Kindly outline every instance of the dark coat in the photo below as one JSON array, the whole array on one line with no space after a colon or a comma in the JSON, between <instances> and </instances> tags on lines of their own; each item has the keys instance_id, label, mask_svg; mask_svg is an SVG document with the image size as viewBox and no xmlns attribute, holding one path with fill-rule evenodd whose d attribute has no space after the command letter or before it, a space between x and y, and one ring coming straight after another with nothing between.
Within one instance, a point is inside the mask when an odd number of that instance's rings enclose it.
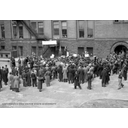
<instances>
[{"instance_id":1,"label":"dark coat","mask_svg":"<svg viewBox=\"0 0 128 128\"><path fill-rule=\"evenodd\" d=\"M92 84L90 83L92 83L93 75L92 73L87 73L87 75L88 87L86 88L91 89L92 88Z\"/></svg>"},{"instance_id":2,"label":"dark coat","mask_svg":"<svg viewBox=\"0 0 128 128\"><path fill-rule=\"evenodd\" d=\"M8 81L7 75L7 71L5 70L6 69L2 70L2 78L3 82L7 83Z\"/></svg>"},{"instance_id":3,"label":"dark coat","mask_svg":"<svg viewBox=\"0 0 128 128\"><path fill-rule=\"evenodd\" d=\"M77 86L81 89L82 89L80 85L79 78L79 74L77 72L74 77L74 87L76 90Z\"/></svg>"},{"instance_id":4,"label":"dark coat","mask_svg":"<svg viewBox=\"0 0 128 128\"><path fill-rule=\"evenodd\" d=\"M31 75L29 71L26 73L26 78L27 86L31 86Z\"/></svg>"},{"instance_id":5,"label":"dark coat","mask_svg":"<svg viewBox=\"0 0 128 128\"><path fill-rule=\"evenodd\" d=\"M23 86L26 87L27 86L27 82L26 79L27 81L27 76L25 72L23 72L22 75L23 82Z\"/></svg>"},{"instance_id":6,"label":"dark coat","mask_svg":"<svg viewBox=\"0 0 128 128\"><path fill-rule=\"evenodd\" d=\"M37 85L38 89L42 89L42 85L44 81L44 77L38 76L38 87Z\"/></svg>"},{"instance_id":7,"label":"dark coat","mask_svg":"<svg viewBox=\"0 0 128 128\"><path fill-rule=\"evenodd\" d=\"M63 73L62 66L59 66L57 71L58 71L59 76L59 80L62 81L63 77Z\"/></svg>"},{"instance_id":8,"label":"dark coat","mask_svg":"<svg viewBox=\"0 0 128 128\"><path fill-rule=\"evenodd\" d=\"M101 72L102 85L104 88L107 82L107 73L106 69L103 69L102 74Z\"/></svg>"},{"instance_id":9,"label":"dark coat","mask_svg":"<svg viewBox=\"0 0 128 128\"><path fill-rule=\"evenodd\" d=\"M0 88L2 88L2 72L0 68Z\"/></svg>"},{"instance_id":10,"label":"dark coat","mask_svg":"<svg viewBox=\"0 0 128 128\"><path fill-rule=\"evenodd\" d=\"M79 81L85 82L84 81L84 70L85 69L82 68L78 69L79 79Z\"/></svg>"}]
</instances>

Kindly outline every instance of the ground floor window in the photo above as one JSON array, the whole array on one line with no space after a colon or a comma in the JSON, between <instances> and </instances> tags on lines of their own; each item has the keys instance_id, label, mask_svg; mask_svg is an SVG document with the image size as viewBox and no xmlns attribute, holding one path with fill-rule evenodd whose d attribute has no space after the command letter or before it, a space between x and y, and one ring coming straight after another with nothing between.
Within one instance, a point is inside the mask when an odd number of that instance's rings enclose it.
<instances>
[{"instance_id":1,"label":"ground floor window","mask_svg":"<svg viewBox=\"0 0 128 128\"><path fill-rule=\"evenodd\" d=\"M79 55L83 55L84 53L84 47L78 47L78 53Z\"/></svg>"},{"instance_id":2,"label":"ground floor window","mask_svg":"<svg viewBox=\"0 0 128 128\"><path fill-rule=\"evenodd\" d=\"M92 56L93 56L93 47L87 47L86 49L89 55Z\"/></svg>"},{"instance_id":3,"label":"ground floor window","mask_svg":"<svg viewBox=\"0 0 128 128\"><path fill-rule=\"evenodd\" d=\"M5 50L5 46L1 46L1 50Z\"/></svg>"},{"instance_id":4,"label":"ground floor window","mask_svg":"<svg viewBox=\"0 0 128 128\"><path fill-rule=\"evenodd\" d=\"M42 47L38 47L38 55L41 56L42 54Z\"/></svg>"},{"instance_id":5,"label":"ground floor window","mask_svg":"<svg viewBox=\"0 0 128 128\"><path fill-rule=\"evenodd\" d=\"M36 55L36 46L32 46L31 53L35 53Z\"/></svg>"},{"instance_id":6,"label":"ground floor window","mask_svg":"<svg viewBox=\"0 0 128 128\"><path fill-rule=\"evenodd\" d=\"M12 46L12 50L17 50L17 46Z\"/></svg>"},{"instance_id":7,"label":"ground floor window","mask_svg":"<svg viewBox=\"0 0 128 128\"><path fill-rule=\"evenodd\" d=\"M19 56L23 56L23 46L19 46L18 49Z\"/></svg>"}]
</instances>

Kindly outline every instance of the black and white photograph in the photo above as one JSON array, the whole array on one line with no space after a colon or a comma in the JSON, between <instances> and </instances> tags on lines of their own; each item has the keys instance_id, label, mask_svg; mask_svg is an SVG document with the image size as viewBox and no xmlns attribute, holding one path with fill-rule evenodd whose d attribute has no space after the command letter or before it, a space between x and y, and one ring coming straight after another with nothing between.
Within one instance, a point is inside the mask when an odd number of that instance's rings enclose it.
<instances>
[{"instance_id":1,"label":"black and white photograph","mask_svg":"<svg viewBox=\"0 0 128 128\"><path fill-rule=\"evenodd\" d=\"M44 108L128 108L128 80L127 76L128 66L128 20L0 20L0 98L1 96L0 105L1 108L39 108L37 107Z\"/></svg>"}]
</instances>

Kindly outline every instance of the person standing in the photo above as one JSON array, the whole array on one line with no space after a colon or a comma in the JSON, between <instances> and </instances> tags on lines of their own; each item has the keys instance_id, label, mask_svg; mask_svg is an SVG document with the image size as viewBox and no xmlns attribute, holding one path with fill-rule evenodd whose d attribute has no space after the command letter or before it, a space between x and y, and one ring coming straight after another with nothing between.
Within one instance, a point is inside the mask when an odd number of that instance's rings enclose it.
<instances>
[{"instance_id":1,"label":"person standing","mask_svg":"<svg viewBox=\"0 0 128 128\"><path fill-rule=\"evenodd\" d=\"M5 85L7 85L7 73L5 68L3 66L2 69L2 79Z\"/></svg>"},{"instance_id":2,"label":"person standing","mask_svg":"<svg viewBox=\"0 0 128 128\"><path fill-rule=\"evenodd\" d=\"M45 74L45 78L46 86L49 87L50 85L50 76L51 72L48 70L50 69L48 69Z\"/></svg>"},{"instance_id":3,"label":"person standing","mask_svg":"<svg viewBox=\"0 0 128 128\"><path fill-rule=\"evenodd\" d=\"M35 73L34 74L34 70L33 69L31 73L32 85L33 87L37 87L37 77Z\"/></svg>"},{"instance_id":4,"label":"person standing","mask_svg":"<svg viewBox=\"0 0 128 128\"><path fill-rule=\"evenodd\" d=\"M31 76L30 71L31 70L27 69L26 78L26 83L27 81L26 85L28 86L31 86Z\"/></svg>"},{"instance_id":5,"label":"person standing","mask_svg":"<svg viewBox=\"0 0 128 128\"><path fill-rule=\"evenodd\" d=\"M68 67L68 79L69 85L72 81L72 76L73 78L72 73L72 69L70 64Z\"/></svg>"},{"instance_id":6,"label":"person standing","mask_svg":"<svg viewBox=\"0 0 128 128\"><path fill-rule=\"evenodd\" d=\"M67 82L67 69L66 64L63 68L63 78L64 82Z\"/></svg>"},{"instance_id":7,"label":"person standing","mask_svg":"<svg viewBox=\"0 0 128 128\"><path fill-rule=\"evenodd\" d=\"M121 70L119 71L118 80L118 87L119 85L118 90L122 88L123 87L124 87L123 83L122 83L123 71Z\"/></svg>"},{"instance_id":8,"label":"person standing","mask_svg":"<svg viewBox=\"0 0 128 128\"><path fill-rule=\"evenodd\" d=\"M103 70L101 73L102 85L102 87L106 87L107 79L107 72L105 66Z\"/></svg>"},{"instance_id":9,"label":"person standing","mask_svg":"<svg viewBox=\"0 0 128 128\"><path fill-rule=\"evenodd\" d=\"M79 75L78 71L75 72L74 81L74 89L77 89L77 85L80 89L82 89L80 85L79 76Z\"/></svg>"},{"instance_id":10,"label":"person standing","mask_svg":"<svg viewBox=\"0 0 128 128\"><path fill-rule=\"evenodd\" d=\"M87 79L88 85L87 89L91 90L92 89L92 85L93 73L92 71L88 71L87 74Z\"/></svg>"},{"instance_id":11,"label":"person standing","mask_svg":"<svg viewBox=\"0 0 128 128\"><path fill-rule=\"evenodd\" d=\"M123 65L123 69L122 73L123 71L123 75L125 82L127 79L127 67L125 63Z\"/></svg>"},{"instance_id":12,"label":"person standing","mask_svg":"<svg viewBox=\"0 0 128 128\"><path fill-rule=\"evenodd\" d=\"M21 66L21 60L19 56L18 63L18 67Z\"/></svg>"},{"instance_id":13,"label":"person standing","mask_svg":"<svg viewBox=\"0 0 128 128\"><path fill-rule=\"evenodd\" d=\"M84 77L85 79L84 74L84 70L82 66L80 66L78 70L79 78L79 82L83 84L84 82Z\"/></svg>"},{"instance_id":14,"label":"person standing","mask_svg":"<svg viewBox=\"0 0 128 128\"><path fill-rule=\"evenodd\" d=\"M5 65L6 77L8 83L8 76L9 70L7 66L8 65Z\"/></svg>"},{"instance_id":15,"label":"person standing","mask_svg":"<svg viewBox=\"0 0 128 128\"><path fill-rule=\"evenodd\" d=\"M23 70L22 76L23 82L23 86L26 87L27 87L27 80L26 82L27 78L27 75L25 70Z\"/></svg>"},{"instance_id":16,"label":"person standing","mask_svg":"<svg viewBox=\"0 0 128 128\"><path fill-rule=\"evenodd\" d=\"M10 90L14 91L14 74L13 76L11 72L10 71L9 80L10 86Z\"/></svg>"},{"instance_id":17,"label":"person standing","mask_svg":"<svg viewBox=\"0 0 128 128\"><path fill-rule=\"evenodd\" d=\"M62 65L59 65L58 70L59 77L59 81L62 82L63 78Z\"/></svg>"},{"instance_id":18,"label":"person standing","mask_svg":"<svg viewBox=\"0 0 128 128\"><path fill-rule=\"evenodd\" d=\"M12 89L16 92L19 92L20 84L21 84L20 77L19 79L18 72L14 77L14 89Z\"/></svg>"},{"instance_id":19,"label":"person standing","mask_svg":"<svg viewBox=\"0 0 128 128\"><path fill-rule=\"evenodd\" d=\"M38 87L40 93L42 90L43 78L40 73L37 78L38 80Z\"/></svg>"},{"instance_id":20,"label":"person standing","mask_svg":"<svg viewBox=\"0 0 128 128\"><path fill-rule=\"evenodd\" d=\"M0 90L1 92L2 84L2 72L0 67Z\"/></svg>"},{"instance_id":21,"label":"person standing","mask_svg":"<svg viewBox=\"0 0 128 128\"><path fill-rule=\"evenodd\" d=\"M38 85L37 87L39 90L40 93L42 90L42 88L44 80L44 75L42 71L44 70L40 69L38 75L37 80L38 78Z\"/></svg>"}]
</instances>

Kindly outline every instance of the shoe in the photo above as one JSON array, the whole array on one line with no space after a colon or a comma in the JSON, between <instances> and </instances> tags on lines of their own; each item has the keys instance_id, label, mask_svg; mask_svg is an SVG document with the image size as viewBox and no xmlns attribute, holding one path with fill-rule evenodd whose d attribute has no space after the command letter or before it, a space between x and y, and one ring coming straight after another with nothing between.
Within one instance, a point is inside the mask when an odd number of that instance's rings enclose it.
<instances>
[{"instance_id":1,"label":"shoe","mask_svg":"<svg viewBox=\"0 0 128 128\"><path fill-rule=\"evenodd\" d=\"M119 91L121 88L118 88Z\"/></svg>"}]
</instances>

